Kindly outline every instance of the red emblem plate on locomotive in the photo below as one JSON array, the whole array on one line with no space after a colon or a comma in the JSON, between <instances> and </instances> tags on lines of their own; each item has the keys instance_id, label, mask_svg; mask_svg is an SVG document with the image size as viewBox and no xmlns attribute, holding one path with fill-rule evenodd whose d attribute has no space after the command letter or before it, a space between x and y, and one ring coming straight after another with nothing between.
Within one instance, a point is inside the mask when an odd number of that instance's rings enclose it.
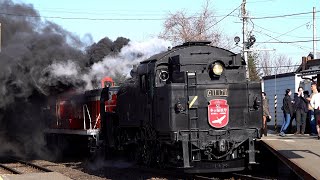
<instances>
[{"instance_id":1,"label":"red emblem plate on locomotive","mask_svg":"<svg viewBox=\"0 0 320 180\"><path fill-rule=\"evenodd\" d=\"M229 105L228 105L226 100L222 99L212 99L214 100L210 100L208 107L208 121L211 126L217 128L221 128L227 125L229 120Z\"/></svg>"}]
</instances>

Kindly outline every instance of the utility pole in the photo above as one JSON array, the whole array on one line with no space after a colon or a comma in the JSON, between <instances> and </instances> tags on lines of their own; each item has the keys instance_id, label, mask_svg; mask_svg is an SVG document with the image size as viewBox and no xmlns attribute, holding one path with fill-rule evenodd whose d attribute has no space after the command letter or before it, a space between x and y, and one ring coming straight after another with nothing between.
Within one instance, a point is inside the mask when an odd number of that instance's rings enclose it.
<instances>
[{"instance_id":1,"label":"utility pole","mask_svg":"<svg viewBox=\"0 0 320 180\"><path fill-rule=\"evenodd\" d=\"M246 63L246 78L249 79L249 75L248 60L247 42L247 13L245 8L246 4L246 0L243 0L242 5L241 11L242 11L243 30L243 51L242 49L243 53L243 56Z\"/></svg>"},{"instance_id":2,"label":"utility pole","mask_svg":"<svg viewBox=\"0 0 320 180\"><path fill-rule=\"evenodd\" d=\"M316 50L316 9L317 8L313 7L313 53L314 59L317 59Z\"/></svg>"}]
</instances>

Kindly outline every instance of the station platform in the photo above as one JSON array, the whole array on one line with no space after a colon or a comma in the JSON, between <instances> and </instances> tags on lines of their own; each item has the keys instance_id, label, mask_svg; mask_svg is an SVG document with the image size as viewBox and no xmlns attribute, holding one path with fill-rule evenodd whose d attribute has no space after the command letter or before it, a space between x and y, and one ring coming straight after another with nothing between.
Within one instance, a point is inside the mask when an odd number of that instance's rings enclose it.
<instances>
[{"instance_id":1,"label":"station platform","mask_svg":"<svg viewBox=\"0 0 320 180\"><path fill-rule=\"evenodd\" d=\"M268 134L268 136L260 139L261 143L265 146L285 164L299 176L303 179L320 179L320 171L319 167L320 161L320 140L317 139L317 136L302 135L298 135L288 134L284 137L279 136L274 134Z\"/></svg>"}]
</instances>

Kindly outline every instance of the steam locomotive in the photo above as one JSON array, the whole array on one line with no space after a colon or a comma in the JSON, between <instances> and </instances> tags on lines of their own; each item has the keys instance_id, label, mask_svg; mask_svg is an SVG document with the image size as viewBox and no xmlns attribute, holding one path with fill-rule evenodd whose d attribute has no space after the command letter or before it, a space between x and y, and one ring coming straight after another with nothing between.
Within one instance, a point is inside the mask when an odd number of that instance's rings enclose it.
<instances>
[{"instance_id":1,"label":"steam locomotive","mask_svg":"<svg viewBox=\"0 0 320 180\"><path fill-rule=\"evenodd\" d=\"M260 131L262 115L261 98L261 86L259 82L251 82L246 79L246 64L239 54L235 54L227 50L209 45L211 42L187 42L144 60L130 72L132 77L119 87L113 86L111 81L101 89L87 92L80 98L61 100L57 103L57 128L50 128L51 132L60 133L62 129L69 133L80 132L84 135L90 135L92 149L103 146L107 155L117 152L121 152L141 164L149 166L177 168L189 173L202 173L240 171L256 163L256 139L261 137ZM73 116L62 117L64 105L69 100L69 106L73 104ZM68 127L61 127L61 121L67 121ZM70 126L72 121L78 122L78 126Z\"/></svg>"},{"instance_id":2,"label":"steam locomotive","mask_svg":"<svg viewBox=\"0 0 320 180\"><path fill-rule=\"evenodd\" d=\"M132 78L118 89L117 96L116 112L101 112L106 121L105 136L107 149L123 150L134 157L139 162L148 166L175 167L191 173L206 173L217 172L240 171L251 165L256 163L256 158L255 140L261 137L260 131L262 114L262 110L260 106L261 98L261 86L259 82L251 82L246 79L246 64L239 54L235 54L227 50L216 47L210 46L210 42L188 42L162 53L153 56L143 61L131 71Z\"/></svg>"}]
</instances>

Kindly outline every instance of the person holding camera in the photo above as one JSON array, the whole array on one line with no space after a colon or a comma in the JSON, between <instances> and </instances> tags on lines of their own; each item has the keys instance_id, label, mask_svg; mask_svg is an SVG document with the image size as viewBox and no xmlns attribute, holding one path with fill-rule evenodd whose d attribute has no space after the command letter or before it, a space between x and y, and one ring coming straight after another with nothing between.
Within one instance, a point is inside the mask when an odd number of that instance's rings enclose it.
<instances>
[{"instance_id":1,"label":"person holding camera","mask_svg":"<svg viewBox=\"0 0 320 180\"><path fill-rule=\"evenodd\" d=\"M296 135L304 135L306 124L306 120L308 111L308 107L307 106L308 102L304 96L304 89L301 87L299 87L298 90L298 94L295 98L294 101L294 105L296 117L297 126L297 130L295 134Z\"/></svg>"},{"instance_id":2,"label":"person holding camera","mask_svg":"<svg viewBox=\"0 0 320 180\"><path fill-rule=\"evenodd\" d=\"M265 136L267 136L267 121L268 123L271 119L271 118L269 110L269 103L265 92L262 92L262 96L263 110L263 118L262 133Z\"/></svg>"}]
</instances>

